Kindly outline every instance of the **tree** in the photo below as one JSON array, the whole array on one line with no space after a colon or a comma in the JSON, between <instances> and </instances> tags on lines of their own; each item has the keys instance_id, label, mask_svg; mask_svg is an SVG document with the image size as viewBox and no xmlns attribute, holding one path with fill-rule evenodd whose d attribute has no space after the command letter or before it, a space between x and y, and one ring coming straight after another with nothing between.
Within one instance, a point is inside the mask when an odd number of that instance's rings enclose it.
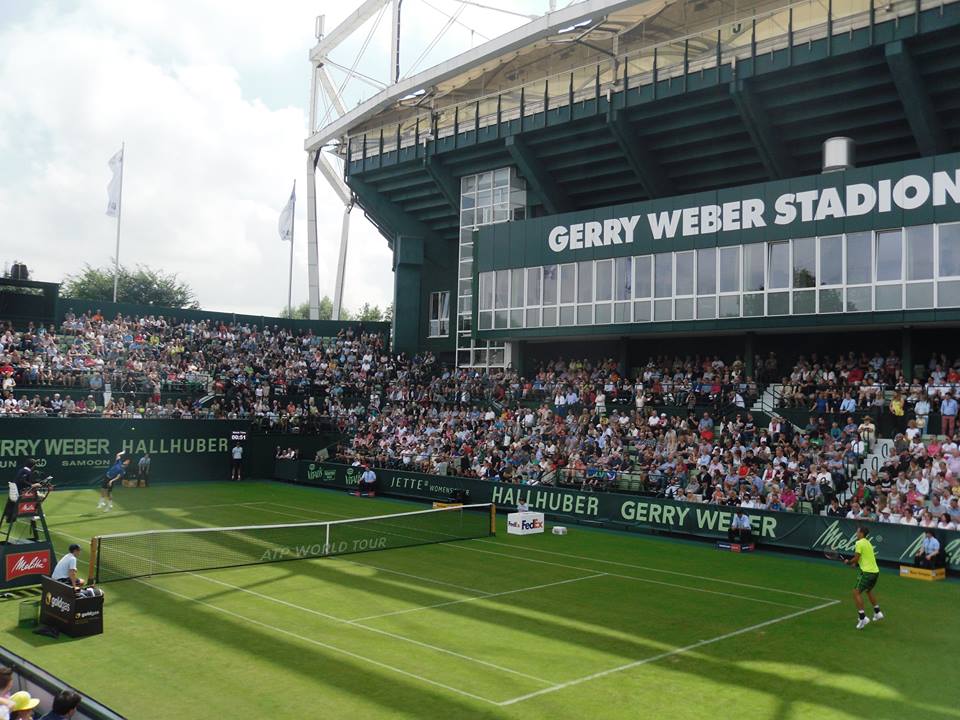
<instances>
[{"instance_id":1,"label":"tree","mask_svg":"<svg viewBox=\"0 0 960 720\"><path fill-rule=\"evenodd\" d=\"M176 274L153 269L144 265L137 265L136 271L120 265L116 300L123 302L178 308L197 309L199 305L193 290L188 284L178 279ZM114 266L98 268L86 264L81 272L65 276L60 292L61 296L68 298L110 302L113 298Z\"/></svg>"},{"instance_id":2,"label":"tree","mask_svg":"<svg viewBox=\"0 0 960 720\"><path fill-rule=\"evenodd\" d=\"M368 303L364 303L360 310L357 314L355 319L362 321L366 321L370 322L375 321L382 321L384 315L377 305L372 306Z\"/></svg>"},{"instance_id":3,"label":"tree","mask_svg":"<svg viewBox=\"0 0 960 720\"><path fill-rule=\"evenodd\" d=\"M333 304L331 299L326 295L320 300L319 309L319 320L328 320L332 319L333 311ZM292 319L309 319L309 302L305 302L293 306ZM291 316L286 307L281 310L279 317L283 318L287 318ZM342 319L350 319L348 314L341 311Z\"/></svg>"}]
</instances>

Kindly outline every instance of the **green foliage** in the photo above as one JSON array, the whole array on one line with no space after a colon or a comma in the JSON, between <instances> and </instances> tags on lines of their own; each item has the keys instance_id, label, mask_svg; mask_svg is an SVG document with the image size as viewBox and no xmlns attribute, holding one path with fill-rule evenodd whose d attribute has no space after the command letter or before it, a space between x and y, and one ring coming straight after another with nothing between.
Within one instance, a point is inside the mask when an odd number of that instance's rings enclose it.
<instances>
[{"instance_id":1,"label":"green foliage","mask_svg":"<svg viewBox=\"0 0 960 720\"><path fill-rule=\"evenodd\" d=\"M121 265L119 275L116 301L178 308L199 309L194 292L188 284L178 279L176 274L153 269L144 265L138 265L135 271ZM87 264L80 272L65 276L60 292L61 296L66 298L107 301L113 300L114 272L113 266L93 267Z\"/></svg>"},{"instance_id":2,"label":"green foliage","mask_svg":"<svg viewBox=\"0 0 960 720\"><path fill-rule=\"evenodd\" d=\"M355 313L346 308L341 308L341 320L354 320L367 322L384 321L391 321L393 312L392 304L382 311L379 306L364 303L360 310ZM325 295L320 299L319 312L319 320L331 320L333 316L333 303L329 296ZM309 319L309 302L304 302L293 306L292 319ZM292 317L285 306L281 311L279 316L284 318Z\"/></svg>"}]
</instances>

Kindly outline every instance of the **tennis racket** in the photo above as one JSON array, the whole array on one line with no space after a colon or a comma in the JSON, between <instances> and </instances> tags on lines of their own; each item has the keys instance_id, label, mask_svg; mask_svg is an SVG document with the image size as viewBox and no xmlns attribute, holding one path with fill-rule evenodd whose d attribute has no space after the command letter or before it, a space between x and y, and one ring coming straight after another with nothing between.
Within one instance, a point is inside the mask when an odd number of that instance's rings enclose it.
<instances>
[{"instance_id":1,"label":"tennis racket","mask_svg":"<svg viewBox=\"0 0 960 720\"><path fill-rule=\"evenodd\" d=\"M824 551L824 557L829 560L836 561L841 561L846 562L846 558L838 552L832 550Z\"/></svg>"}]
</instances>

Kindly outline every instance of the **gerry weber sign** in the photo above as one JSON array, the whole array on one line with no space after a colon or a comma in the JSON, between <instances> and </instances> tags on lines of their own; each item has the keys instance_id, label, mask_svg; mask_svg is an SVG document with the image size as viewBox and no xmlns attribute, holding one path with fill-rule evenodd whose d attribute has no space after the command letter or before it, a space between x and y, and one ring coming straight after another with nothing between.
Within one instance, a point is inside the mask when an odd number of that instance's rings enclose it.
<instances>
[{"instance_id":1,"label":"gerry weber sign","mask_svg":"<svg viewBox=\"0 0 960 720\"><path fill-rule=\"evenodd\" d=\"M547 238L548 247L554 252L633 243L639 226L655 240L689 237L766 227L770 224L784 226L901 210L915 210L926 205L934 207L960 203L960 170L934 172L929 176L910 174L897 178L882 179L874 183L854 183L842 186L782 193L778 195L770 208L762 197L744 198L716 204L705 204L556 226L551 229Z\"/></svg>"}]
</instances>

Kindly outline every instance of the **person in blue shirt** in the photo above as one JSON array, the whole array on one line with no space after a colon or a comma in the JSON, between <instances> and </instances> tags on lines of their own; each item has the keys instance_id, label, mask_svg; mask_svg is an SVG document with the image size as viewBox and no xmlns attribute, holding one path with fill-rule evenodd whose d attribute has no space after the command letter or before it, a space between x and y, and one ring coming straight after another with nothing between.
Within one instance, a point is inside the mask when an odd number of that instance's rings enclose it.
<instances>
[{"instance_id":1,"label":"person in blue shirt","mask_svg":"<svg viewBox=\"0 0 960 720\"><path fill-rule=\"evenodd\" d=\"M958 411L958 402L953 398L952 393L948 392L940 404L941 420L941 434L949 436L954 435L956 418Z\"/></svg>"},{"instance_id":2,"label":"person in blue shirt","mask_svg":"<svg viewBox=\"0 0 960 720\"><path fill-rule=\"evenodd\" d=\"M114 463L105 473L101 481L100 500L98 504L98 509L104 509L104 511L109 511L113 509L112 496L112 490L114 485L125 477L128 467L130 463L130 459L125 457L125 453L122 451L116 455Z\"/></svg>"},{"instance_id":3,"label":"person in blue shirt","mask_svg":"<svg viewBox=\"0 0 960 720\"><path fill-rule=\"evenodd\" d=\"M915 563L917 567L934 568L938 566L940 551L940 544L934 533L933 528L927 528L921 546L917 550L915 554Z\"/></svg>"}]
</instances>

